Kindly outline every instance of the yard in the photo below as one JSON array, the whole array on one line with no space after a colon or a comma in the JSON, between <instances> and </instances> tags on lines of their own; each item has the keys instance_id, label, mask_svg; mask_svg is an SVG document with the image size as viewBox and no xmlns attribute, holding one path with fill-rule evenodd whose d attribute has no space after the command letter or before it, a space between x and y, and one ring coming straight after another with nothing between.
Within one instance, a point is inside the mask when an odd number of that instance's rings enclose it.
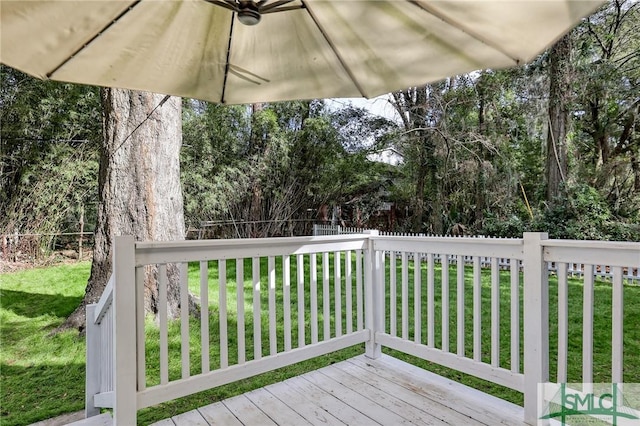
<instances>
[{"instance_id":1,"label":"yard","mask_svg":"<svg viewBox=\"0 0 640 426\"><path fill-rule=\"evenodd\" d=\"M50 332L73 310L82 297L91 264L84 263L0 274L1 307L0 312L2 345L0 351L2 390L1 424L6 425L25 425L63 413L82 410L84 406L85 341L72 331L50 336ZM207 391L142 410L138 414L138 424L146 424L308 371L362 353L362 347L353 347L338 352ZM611 283L596 280L594 296L594 382L611 382ZM582 280L569 280L569 324L578 326L569 328L568 382L581 382L582 308ZM523 401L521 393L397 352L384 349L398 358L521 405ZM238 361L237 340L236 270L235 260L226 260L228 363L233 364ZM624 332L624 382L640 383L640 328L627 326ZM505 337L500 340L501 365L508 367L510 360L510 323L509 276L500 274L501 303L500 330ZM147 386L160 381L159 363L158 326L148 317L145 328L147 335ZM217 343L219 326L218 304L219 292L217 286L209 285L210 355L211 369L221 364L220 347ZM557 321L557 280L552 276L550 280L550 377L553 382L556 373ZM491 272L482 270L482 341L490 341L491 302ZM169 378L179 378L181 373L180 357L170 355L181 351L180 322L169 325ZM640 286L624 285L624 324L634 324L640 313ZM190 322L190 367L194 375L201 370L200 321L194 318ZM244 295L245 305L244 320L247 342L253 342L252 284L245 275ZM441 311L441 271L436 264L434 303L435 307L434 341L436 347L441 347L441 324L437 322ZM283 328L282 261L275 259L277 326ZM471 304L465 302L465 354L471 358L473 315ZM200 296L200 266L192 262L188 271L190 292ZM411 318L414 310L414 263L410 262L406 295ZM386 331L391 330L390 263L386 262ZM456 304L456 269L450 265L449 305L453 314ZM456 315L450 315L449 350L456 352ZM399 286L395 296L397 311L397 331L402 329L401 316L402 295ZM209 282L218 282L219 262L208 262ZM312 342L312 325L307 311L304 328L306 343ZM267 283L269 266L267 258L261 258L261 283ZM266 357L270 352L269 333L263 333L261 353ZM316 327L321 337L326 330L323 315L318 315ZM290 338L297 343L298 329L294 312ZM329 333L335 337L335 310L330 312ZM268 311L262 311L261 328L266 331L269 326ZM305 297L308 310L310 304L309 277L305 276ZM342 276L342 304L347 299L347 279ZM473 286L465 285L465 300L473 301ZM263 307L269 304L269 291L263 290L260 295ZM489 345L483 345L482 358L485 362L491 357ZM254 357L254 348L248 344L244 355L248 361ZM422 287L423 313L427 308L426 287ZM323 286L319 284L317 301L324 301ZM291 306L297 306L297 292L291 291ZM471 282L471 270L465 268L465 282ZM309 257L305 257L305 274L309 275ZM332 257L329 262L329 275L334 276ZM422 327L421 339L426 340L427 327ZM291 263L292 275L295 276L296 261ZM413 324L409 324L408 334L413 337ZM276 344L281 351L284 342L279 339ZM355 281L351 289L354 295L357 290ZM423 263L421 275L427 274ZM357 326L354 314L352 327ZM324 272L319 267L318 278Z\"/></svg>"}]
</instances>

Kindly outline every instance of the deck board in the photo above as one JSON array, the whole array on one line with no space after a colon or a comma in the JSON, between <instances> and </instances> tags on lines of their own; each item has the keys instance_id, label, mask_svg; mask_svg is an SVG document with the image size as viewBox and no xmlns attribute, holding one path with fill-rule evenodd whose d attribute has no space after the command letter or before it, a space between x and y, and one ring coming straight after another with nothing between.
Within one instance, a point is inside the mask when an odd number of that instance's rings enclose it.
<instances>
[{"instance_id":1,"label":"deck board","mask_svg":"<svg viewBox=\"0 0 640 426\"><path fill-rule=\"evenodd\" d=\"M199 411L193 410L176 416L175 415L172 419L175 424L182 426L207 426L208 424L202 416Z\"/></svg>"},{"instance_id":2,"label":"deck board","mask_svg":"<svg viewBox=\"0 0 640 426\"><path fill-rule=\"evenodd\" d=\"M200 408L199 407L198 411L209 425L216 426L243 426L241 422L233 414L222 402L217 402Z\"/></svg>"},{"instance_id":3,"label":"deck board","mask_svg":"<svg viewBox=\"0 0 640 426\"><path fill-rule=\"evenodd\" d=\"M410 424L407 420L376 401L369 399L363 395L362 390L355 391L356 388L351 388L346 386L339 381L335 380L330 376L326 375L321 372L316 372L305 375L305 378L318 387L332 394L352 407L357 407L361 410L366 408L366 414L381 424L405 425Z\"/></svg>"},{"instance_id":4,"label":"deck board","mask_svg":"<svg viewBox=\"0 0 640 426\"><path fill-rule=\"evenodd\" d=\"M312 424L299 414L293 410L283 402L264 388L262 388L250 392L246 394L249 399L277 424L281 426L305 426Z\"/></svg>"},{"instance_id":5,"label":"deck board","mask_svg":"<svg viewBox=\"0 0 640 426\"><path fill-rule=\"evenodd\" d=\"M68 426L107 426L113 424L113 419L109 413L104 413L99 415L74 421L69 423L66 418L47 420L30 425L33 426L46 426L52 424L65 424ZM59 419L62 422L58 422Z\"/></svg>"},{"instance_id":6,"label":"deck board","mask_svg":"<svg viewBox=\"0 0 640 426\"><path fill-rule=\"evenodd\" d=\"M323 373L335 378L353 389L357 390L377 403L392 410L400 416L414 424L427 425L465 424L472 425L481 423L475 423L467 418L459 415L455 412L450 413L446 410L442 413L436 413L437 405L425 406L425 399L392 382L385 383L379 381L374 384L366 381L364 377L349 374L338 366L323 370Z\"/></svg>"},{"instance_id":7,"label":"deck board","mask_svg":"<svg viewBox=\"0 0 640 426\"><path fill-rule=\"evenodd\" d=\"M501 424L517 426L523 424L523 408L418 368L391 357L383 355L379 360L372 360L360 356L293 378L182 414L154 424L153 426L238 425L252 426L273 425L285 426L310 425L336 426L348 425L490 425Z\"/></svg>"},{"instance_id":8,"label":"deck board","mask_svg":"<svg viewBox=\"0 0 640 426\"><path fill-rule=\"evenodd\" d=\"M383 363L369 360L364 357L355 357L344 363L357 365L363 369L375 372L379 376L410 390L419 396L424 397L429 404L435 404L445 407L449 413L458 413L463 415L470 423L474 420L482 424L493 425L497 424L514 425L524 425L522 407L491 396L481 391L450 380L436 374L423 370L391 357L386 357Z\"/></svg>"},{"instance_id":9,"label":"deck board","mask_svg":"<svg viewBox=\"0 0 640 426\"><path fill-rule=\"evenodd\" d=\"M463 395L459 395L446 389L425 388L421 381L405 376L400 371L391 372L379 369L373 370L374 366L363 360L362 364L346 363L336 367L343 373L358 379L394 396L409 405L425 411L428 415L441 421L445 424L453 424L476 425L489 424L490 418L480 411L475 411L475 407L460 407L465 405Z\"/></svg>"},{"instance_id":10,"label":"deck board","mask_svg":"<svg viewBox=\"0 0 640 426\"><path fill-rule=\"evenodd\" d=\"M284 382L280 382L266 387L267 390L283 402L293 411L301 416L310 423L315 426L343 426L344 423L328 412L314 404L309 402L302 394L291 388Z\"/></svg>"},{"instance_id":11,"label":"deck board","mask_svg":"<svg viewBox=\"0 0 640 426\"><path fill-rule=\"evenodd\" d=\"M253 425L276 426L277 424L268 416L245 395L241 395L223 401L223 403L243 425Z\"/></svg>"}]
</instances>

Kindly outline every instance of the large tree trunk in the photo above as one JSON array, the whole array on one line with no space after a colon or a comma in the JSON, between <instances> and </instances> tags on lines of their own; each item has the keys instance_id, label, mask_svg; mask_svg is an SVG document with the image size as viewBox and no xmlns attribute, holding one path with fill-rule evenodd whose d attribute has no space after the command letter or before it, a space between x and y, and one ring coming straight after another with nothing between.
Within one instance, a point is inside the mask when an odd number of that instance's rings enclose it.
<instances>
[{"instance_id":1,"label":"large tree trunk","mask_svg":"<svg viewBox=\"0 0 640 426\"><path fill-rule=\"evenodd\" d=\"M546 200L551 203L560 193L560 188L567 175L567 136L569 125L569 105L571 93L571 75L570 62L571 46L570 35L564 35L552 48L550 54L550 69L549 76L550 80L548 133L546 155Z\"/></svg>"},{"instance_id":2,"label":"large tree trunk","mask_svg":"<svg viewBox=\"0 0 640 426\"><path fill-rule=\"evenodd\" d=\"M438 186L436 148L433 134L433 130L437 124L437 120L428 117L433 88L429 85L417 88L412 88L393 94L393 105L402 119L409 146L407 150L415 167L413 189L411 204L412 215L410 220L412 232L442 232L442 203Z\"/></svg>"},{"instance_id":3,"label":"large tree trunk","mask_svg":"<svg viewBox=\"0 0 640 426\"><path fill-rule=\"evenodd\" d=\"M99 181L99 203L92 268L83 301L62 327L83 329L85 320L85 305L98 301L112 271L112 244L114 236L133 235L139 241L183 240L185 236L182 193L180 183L179 153L182 141L181 114L181 99L175 97L165 98L161 95L118 89L103 89L101 93L103 112L103 125L104 141L101 151ZM147 268L145 279L145 307L148 312L157 313L157 268ZM179 312L179 292L177 267L172 265L167 268L169 276L168 313L175 318Z\"/></svg>"}]
</instances>

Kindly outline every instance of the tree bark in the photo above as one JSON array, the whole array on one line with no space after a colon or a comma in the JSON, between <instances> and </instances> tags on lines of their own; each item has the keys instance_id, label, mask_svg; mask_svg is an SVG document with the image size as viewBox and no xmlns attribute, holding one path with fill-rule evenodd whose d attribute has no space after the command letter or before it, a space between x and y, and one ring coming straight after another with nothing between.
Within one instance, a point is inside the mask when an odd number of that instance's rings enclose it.
<instances>
[{"instance_id":1,"label":"tree bark","mask_svg":"<svg viewBox=\"0 0 640 426\"><path fill-rule=\"evenodd\" d=\"M640 194L640 148L637 154L632 154L630 159L631 163L631 167L634 179L633 190L636 194Z\"/></svg>"},{"instance_id":2,"label":"tree bark","mask_svg":"<svg viewBox=\"0 0 640 426\"><path fill-rule=\"evenodd\" d=\"M550 68L549 75L550 81L548 134L546 148L546 199L550 204L560 193L561 185L564 181L568 171L567 152L567 137L569 125L569 107L571 92L571 71L570 66L571 44L570 35L564 35L552 48L550 54Z\"/></svg>"},{"instance_id":3,"label":"tree bark","mask_svg":"<svg viewBox=\"0 0 640 426\"><path fill-rule=\"evenodd\" d=\"M407 150L415 167L413 178L413 194L411 200L411 227L413 232L442 232L442 204L440 199L438 187L436 151L432 128L437 124L437 120L428 118L433 89L430 85L417 88L412 88L393 94L393 106L398 112L403 121L403 126L407 137L408 145ZM425 223L429 224L425 228Z\"/></svg>"},{"instance_id":4,"label":"tree bark","mask_svg":"<svg viewBox=\"0 0 640 426\"><path fill-rule=\"evenodd\" d=\"M85 325L85 306L98 301L112 272L112 244L114 236L133 235L139 241L183 240L185 236L182 193L180 183L179 153L182 141L181 112L181 99L149 93L117 89L102 89L101 96L103 111L103 127L104 141L100 152L99 191L99 202L92 267L90 276L82 302L61 327L83 329ZM148 312L157 313L157 267L147 267L145 273L145 308ZM169 284L168 295L168 312L171 317L178 317L180 308L179 299L178 269L176 265L168 265Z\"/></svg>"}]
</instances>

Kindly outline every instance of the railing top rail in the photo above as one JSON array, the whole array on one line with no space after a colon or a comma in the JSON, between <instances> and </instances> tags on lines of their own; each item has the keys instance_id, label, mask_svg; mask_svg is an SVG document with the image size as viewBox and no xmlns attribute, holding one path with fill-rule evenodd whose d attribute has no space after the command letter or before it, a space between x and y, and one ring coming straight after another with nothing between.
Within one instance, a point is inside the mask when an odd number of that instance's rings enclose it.
<instances>
[{"instance_id":1,"label":"railing top rail","mask_svg":"<svg viewBox=\"0 0 640 426\"><path fill-rule=\"evenodd\" d=\"M374 240L395 240L400 239L404 241L422 241L436 243L450 243L463 245L471 243L475 244L496 245L508 245L517 246L522 245L523 239L521 238L489 238L469 237L459 236L461 237L443 236L413 236L391 235L376 235L369 237Z\"/></svg>"},{"instance_id":2,"label":"railing top rail","mask_svg":"<svg viewBox=\"0 0 640 426\"><path fill-rule=\"evenodd\" d=\"M575 240L544 240L542 243L544 247L544 260L551 262L581 262L587 264L628 267L640 267L640 243L636 242L585 241Z\"/></svg>"},{"instance_id":3,"label":"railing top rail","mask_svg":"<svg viewBox=\"0 0 640 426\"><path fill-rule=\"evenodd\" d=\"M452 255L479 256L519 259L523 258L523 239L494 239L459 237L422 237L388 236L372 236L374 250L380 250L402 252L435 253Z\"/></svg>"},{"instance_id":4,"label":"railing top rail","mask_svg":"<svg viewBox=\"0 0 640 426\"><path fill-rule=\"evenodd\" d=\"M104 316L111 305L113 300L113 291L115 278L115 274L112 274L109 279L105 288L98 302L96 307L94 319L93 319L95 324L99 324Z\"/></svg>"},{"instance_id":5,"label":"railing top rail","mask_svg":"<svg viewBox=\"0 0 640 426\"><path fill-rule=\"evenodd\" d=\"M303 254L326 251L333 251L365 249L369 234L349 234L333 236L258 238L246 239L210 240L159 242L136 242L136 266L155 263L201 261L211 260L299 254Z\"/></svg>"},{"instance_id":6,"label":"railing top rail","mask_svg":"<svg viewBox=\"0 0 640 426\"><path fill-rule=\"evenodd\" d=\"M366 241L370 239L374 241L374 245L377 250L424 251L424 244L432 245L428 251L436 250L444 253L477 255L480 249L486 256L522 258L523 238L494 238L378 235L365 233L322 236L239 239L157 242L136 242L136 265L155 263L224 259L311 253L325 251L353 250L366 248ZM542 239L546 261L577 261L616 265L631 266L640 265L640 242L622 242Z\"/></svg>"},{"instance_id":7,"label":"railing top rail","mask_svg":"<svg viewBox=\"0 0 640 426\"><path fill-rule=\"evenodd\" d=\"M640 242L603 241L589 240L575 240L553 239L549 239L547 240L543 240L543 245L547 247L566 247L584 249L610 249L635 251L639 253L640 257Z\"/></svg>"},{"instance_id":8,"label":"railing top rail","mask_svg":"<svg viewBox=\"0 0 640 426\"><path fill-rule=\"evenodd\" d=\"M206 248L210 247L214 248L225 247L250 246L289 246L293 244L308 245L320 244L328 242L334 242L360 240L368 238L368 234L343 234L345 235L325 236L309 236L287 237L259 238L221 239L188 240L176 241L152 241L136 242L136 250L158 249L165 248L199 247Z\"/></svg>"}]
</instances>

